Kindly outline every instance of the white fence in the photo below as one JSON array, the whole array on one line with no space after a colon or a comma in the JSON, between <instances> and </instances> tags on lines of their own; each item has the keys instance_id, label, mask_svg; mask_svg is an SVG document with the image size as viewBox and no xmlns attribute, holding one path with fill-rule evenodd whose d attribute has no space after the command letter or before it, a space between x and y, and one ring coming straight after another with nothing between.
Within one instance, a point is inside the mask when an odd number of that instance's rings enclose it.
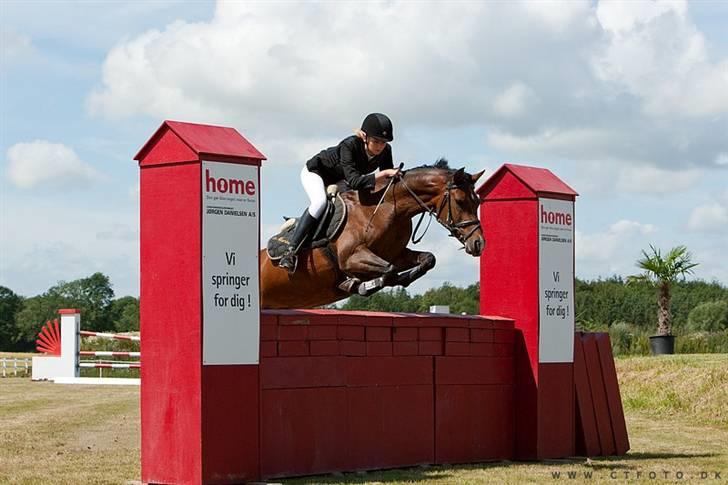
<instances>
[{"instance_id":1,"label":"white fence","mask_svg":"<svg viewBox=\"0 0 728 485\"><path fill-rule=\"evenodd\" d=\"M0 362L1 376L4 378L14 376L12 377L23 376L28 376L32 367L31 362L32 362L31 358L20 358L0 357Z\"/></svg>"}]
</instances>

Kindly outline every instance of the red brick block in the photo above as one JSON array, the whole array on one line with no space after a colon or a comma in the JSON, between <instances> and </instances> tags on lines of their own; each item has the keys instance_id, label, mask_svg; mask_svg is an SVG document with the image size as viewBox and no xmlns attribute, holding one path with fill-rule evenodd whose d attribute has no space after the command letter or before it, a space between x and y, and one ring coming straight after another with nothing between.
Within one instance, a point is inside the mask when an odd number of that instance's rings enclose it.
<instances>
[{"instance_id":1,"label":"red brick block","mask_svg":"<svg viewBox=\"0 0 728 485\"><path fill-rule=\"evenodd\" d=\"M308 340L337 340L337 327L332 325L313 325L308 328Z\"/></svg>"},{"instance_id":2,"label":"red brick block","mask_svg":"<svg viewBox=\"0 0 728 485\"><path fill-rule=\"evenodd\" d=\"M499 343L513 343L514 339L514 329L508 329L506 330L502 329L494 329L494 342Z\"/></svg>"},{"instance_id":3,"label":"red brick block","mask_svg":"<svg viewBox=\"0 0 728 485\"><path fill-rule=\"evenodd\" d=\"M441 341L419 341L418 344L418 355L443 355L443 346Z\"/></svg>"},{"instance_id":4,"label":"red brick block","mask_svg":"<svg viewBox=\"0 0 728 485\"><path fill-rule=\"evenodd\" d=\"M310 355L314 356L339 355L340 352L339 347L339 341L335 340L315 340L310 342Z\"/></svg>"},{"instance_id":5,"label":"red brick block","mask_svg":"<svg viewBox=\"0 0 728 485\"><path fill-rule=\"evenodd\" d=\"M403 386L425 384L433 384L433 365L431 357L419 356L405 357L369 356L367 357L349 357L344 359L346 371L346 383L348 387Z\"/></svg>"},{"instance_id":6,"label":"red brick block","mask_svg":"<svg viewBox=\"0 0 728 485\"><path fill-rule=\"evenodd\" d=\"M346 386L346 375L344 365L346 358L339 356L319 356L315 357L287 357L265 358L261 359L260 368L260 380L262 389L313 388L340 386Z\"/></svg>"},{"instance_id":7,"label":"red brick block","mask_svg":"<svg viewBox=\"0 0 728 485\"><path fill-rule=\"evenodd\" d=\"M279 326L278 333L278 339L281 341L289 341L294 340L301 341L306 340L307 336L308 327L304 326L298 326L290 325L288 326Z\"/></svg>"},{"instance_id":8,"label":"red brick block","mask_svg":"<svg viewBox=\"0 0 728 485\"><path fill-rule=\"evenodd\" d=\"M413 327L395 327L393 330L393 341L416 341L418 337L418 329Z\"/></svg>"},{"instance_id":9,"label":"red brick block","mask_svg":"<svg viewBox=\"0 0 728 485\"><path fill-rule=\"evenodd\" d=\"M443 333L442 328L419 328L419 341L441 341L443 337Z\"/></svg>"},{"instance_id":10,"label":"red brick block","mask_svg":"<svg viewBox=\"0 0 728 485\"><path fill-rule=\"evenodd\" d=\"M392 324L396 327L417 327L421 326L422 319L420 317L413 314L396 314Z\"/></svg>"},{"instance_id":11,"label":"red brick block","mask_svg":"<svg viewBox=\"0 0 728 485\"><path fill-rule=\"evenodd\" d=\"M261 402L260 441L261 445L260 460L261 475L265 477L308 475L352 468L347 454L348 440L346 433L348 415L346 389L342 387L334 388L290 389L264 390L261 394Z\"/></svg>"},{"instance_id":12,"label":"red brick block","mask_svg":"<svg viewBox=\"0 0 728 485\"><path fill-rule=\"evenodd\" d=\"M362 341L342 340L339 347L340 349L340 355L351 356L366 356L366 342Z\"/></svg>"},{"instance_id":13,"label":"red brick block","mask_svg":"<svg viewBox=\"0 0 728 485\"><path fill-rule=\"evenodd\" d=\"M273 357L277 356L277 343L274 341L262 341L260 344L260 357Z\"/></svg>"},{"instance_id":14,"label":"red brick block","mask_svg":"<svg viewBox=\"0 0 728 485\"><path fill-rule=\"evenodd\" d=\"M447 356L445 357L437 357L435 363L435 377L437 385L469 385L473 384L484 385L490 385L513 384L514 375L513 362L512 358L480 357L465 357Z\"/></svg>"},{"instance_id":15,"label":"red brick block","mask_svg":"<svg viewBox=\"0 0 728 485\"><path fill-rule=\"evenodd\" d=\"M498 329L509 330L514 328L514 322L513 320L503 319L497 319L499 320L494 320L492 323L493 328Z\"/></svg>"},{"instance_id":16,"label":"red brick block","mask_svg":"<svg viewBox=\"0 0 728 485\"><path fill-rule=\"evenodd\" d=\"M273 341L277 340L278 336L278 329L277 325L262 324L261 327L261 332L260 337L262 341Z\"/></svg>"},{"instance_id":17,"label":"red brick block","mask_svg":"<svg viewBox=\"0 0 728 485\"><path fill-rule=\"evenodd\" d=\"M366 340L369 341L387 342L391 341L391 329L387 327L366 327Z\"/></svg>"},{"instance_id":18,"label":"red brick block","mask_svg":"<svg viewBox=\"0 0 728 485\"><path fill-rule=\"evenodd\" d=\"M472 356L485 356L489 357L491 356L495 356L494 344L489 342L472 342L470 345L470 351Z\"/></svg>"},{"instance_id":19,"label":"red brick block","mask_svg":"<svg viewBox=\"0 0 728 485\"><path fill-rule=\"evenodd\" d=\"M337 338L341 340L364 341L365 337L365 328L361 326L341 325L337 327Z\"/></svg>"},{"instance_id":20,"label":"red brick block","mask_svg":"<svg viewBox=\"0 0 728 485\"><path fill-rule=\"evenodd\" d=\"M436 390L436 403L435 411L436 463L462 463L513 458L514 440L514 403L512 385L437 385Z\"/></svg>"},{"instance_id":21,"label":"red brick block","mask_svg":"<svg viewBox=\"0 0 728 485\"><path fill-rule=\"evenodd\" d=\"M304 341L282 341L278 343L278 353L280 357L287 356L305 356L309 355L309 349L308 342Z\"/></svg>"},{"instance_id":22,"label":"red brick block","mask_svg":"<svg viewBox=\"0 0 728 485\"><path fill-rule=\"evenodd\" d=\"M446 328L446 341L451 342L470 342L470 334L468 328Z\"/></svg>"},{"instance_id":23,"label":"red brick block","mask_svg":"<svg viewBox=\"0 0 728 485\"><path fill-rule=\"evenodd\" d=\"M347 435L341 446L351 458L351 469L362 469L366 470L410 466L425 463L434 463L434 433L433 418L435 411L433 389L431 385L405 385L407 386L352 387L347 388L348 409L345 411L348 418Z\"/></svg>"},{"instance_id":24,"label":"red brick block","mask_svg":"<svg viewBox=\"0 0 728 485\"><path fill-rule=\"evenodd\" d=\"M265 312L278 314L278 325L336 325L338 321L336 312L317 310L263 310Z\"/></svg>"},{"instance_id":25,"label":"red brick block","mask_svg":"<svg viewBox=\"0 0 728 485\"><path fill-rule=\"evenodd\" d=\"M366 354L369 356L392 356L393 352L392 342L382 342L377 341L373 342L366 342Z\"/></svg>"},{"instance_id":26,"label":"red brick block","mask_svg":"<svg viewBox=\"0 0 728 485\"><path fill-rule=\"evenodd\" d=\"M261 325L274 325L274 326L278 325L278 315L270 310L262 310L260 318Z\"/></svg>"},{"instance_id":27,"label":"red brick block","mask_svg":"<svg viewBox=\"0 0 728 485\"><path fill-rule=\"evenodd\" d=\"M474 328L470 329L471 342L494 342L494 329Z\"/></svg>"},{"instance_id":28,"label":"red brick block","mask_svg":"<svg viewBox=\"0 0 728 485\"><path fill-rule=\"evenodd\" d=\"M439 327L441 328L450 326L454 326L456 323L451 316L443 316L440 314L424 314L420 316L420 327Z\"/></svg>"},{"instance_id":29,"label":"red brick block","mask_svg":"<svg viewBox=\"0 0 728 485\"><path fill-rule=\"evenodd\" d=\"M513 354L513 349L514 343L494 343L493 345L494 355L503 357L512 356Z\"/></svg>"},{"instance_id":30,"label":"red brick block","mask_svg":"<svg viewBox=\"0 0 728 485\"><path fill-rule=\"evenodd\" d=\"M303 326L307 326L311 324L311 315L299 314L297 311L292 314L288 315L279 315L278 320L279 325Z\"/></svg>"},{"instance_id":31,"label":"red brick block","mask_svg":"<svg viewBox=\"0 0 728 485\"><path fill-rule=\"evenodd\" d=\"M353 311L339 311L338 314L338 326L365 326L367 323L367 319L363 312Z\"/></svg>"},{"instance_id":32,"label":"red brick block","mask_svg":"<svg viewBox=\"0 0 728 485\"><path fill-rule=\"evenodd\" d=\"M413 356L418 355L419 343L416 341L394 341L393 344L393 355L398 356Z\"/></svg>"},{"instance_id":33,"label":"red brick block","mask_svg":"<svg viewBox=\"0 0 728 485\"><path fill-rule=\"evenodd\" d=\"M365 320L365 324L367 325L379 327L384 326L390 327L393 325L393 321L395 314L392 313L382 312L360 311L359 313L363 315Z\"/></svg>"},{"instance_id":34,"label":"red brick block","mask_svg":"<svg viewBox=\"0 0 728 485\"><path fill-rule=\"evenodd\" d=\"M462 356L466 356L470 355L470 343L466 342L445 342L445 355Z\"/></svg>"}]
</instances>

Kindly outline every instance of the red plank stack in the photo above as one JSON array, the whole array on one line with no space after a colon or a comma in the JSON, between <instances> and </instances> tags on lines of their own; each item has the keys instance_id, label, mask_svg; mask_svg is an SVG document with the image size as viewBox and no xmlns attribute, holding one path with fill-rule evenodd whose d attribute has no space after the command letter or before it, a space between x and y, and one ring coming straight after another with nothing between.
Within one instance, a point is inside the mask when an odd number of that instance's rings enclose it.
<instances>
[{"instance_id":1,"label":"red plank stack","mask_svg":"<svg viewBox=\"0 0 728 485\"><path fill-rule=\"evenodd\" d=\"M624 455L630 447L609 336L607 333L590 333L576 332L574 358L574 378L576 393L576 453L582 456L599 456Z\"/></svg>"}]
</instances>

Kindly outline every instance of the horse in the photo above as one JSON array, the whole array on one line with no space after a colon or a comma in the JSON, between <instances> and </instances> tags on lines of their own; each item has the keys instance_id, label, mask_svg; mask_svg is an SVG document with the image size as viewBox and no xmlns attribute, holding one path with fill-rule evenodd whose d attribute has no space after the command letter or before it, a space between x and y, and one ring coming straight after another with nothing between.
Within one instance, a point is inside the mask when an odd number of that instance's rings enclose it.
<instances>
[{"instance_id":1,"label":"horse","mask_svg":"<svg viewBox=\"0 0 728 485\"><path fill-rule=\"evenodd\" d=\"M325 247L301 250L297 270L292 274L274 264L264 248L260 251L261 307L268 309L293 308L311 308L333 303L354 294L367 296L387 286L407 286L434 267L437 258L431 253L412 250L406 247L412 235L412 218L418 215L434 217L462 244L467 254L478 258L484 249L485 241L477 213L480 201L473 187L484 171L471 175L463 168L452 170L445 159L441 159L435 165L416 167L402 172L390 181L378 184L374 191L347 191L340 194L349 212L343 230Z\"/></svg>"}]
</instances>

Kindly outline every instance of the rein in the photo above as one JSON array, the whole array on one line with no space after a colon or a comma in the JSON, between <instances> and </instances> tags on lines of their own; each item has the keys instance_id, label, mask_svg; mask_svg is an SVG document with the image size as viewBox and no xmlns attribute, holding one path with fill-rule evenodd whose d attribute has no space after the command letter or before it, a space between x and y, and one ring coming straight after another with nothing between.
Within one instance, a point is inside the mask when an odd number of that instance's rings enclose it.
<instances>
[{"instance_id":1,"label":"rein","mask_svg":"<svg viewBox=\"0 0 728 485\"><path fill-rule=\"evenodd\" d=\"M368 232L371 223L379 208L383 202L385 198L387 193L393 184L393 183L398 176L391 177L387 186L384 192L370 218L365 229L365 233ZM401 163L398 169L399 170L403 169L404 163Z\"/></svg>"}]
</instances>

